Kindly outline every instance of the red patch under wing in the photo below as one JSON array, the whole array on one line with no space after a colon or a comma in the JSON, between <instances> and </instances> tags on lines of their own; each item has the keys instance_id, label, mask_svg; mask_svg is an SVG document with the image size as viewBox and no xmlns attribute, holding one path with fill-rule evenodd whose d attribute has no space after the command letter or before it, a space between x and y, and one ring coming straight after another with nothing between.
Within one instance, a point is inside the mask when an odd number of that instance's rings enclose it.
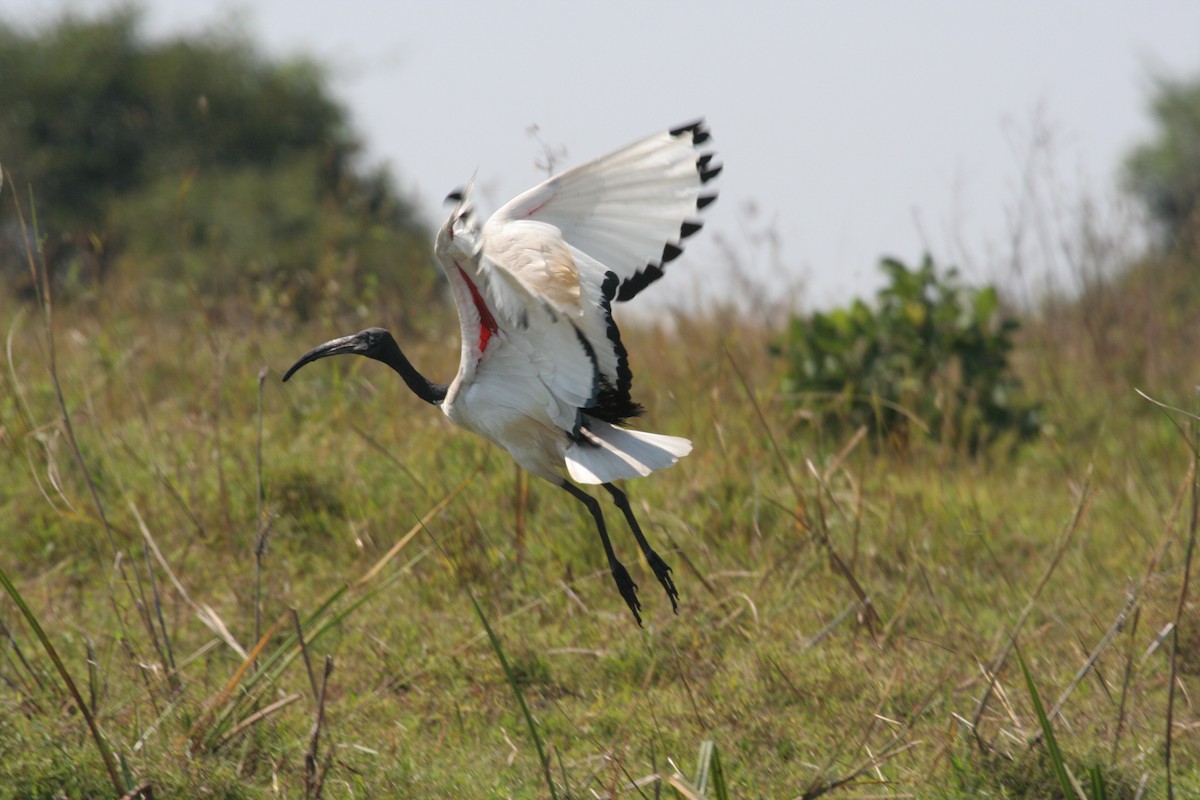
<instances>
[{"instance_id":1,"label":"red patch under wing","mask_svg":"<svg viewBox=\"0 0 1200 800\"><path fill-rule=\"evenodd\" d=\"M479 350L481 354L485 351L492 335L498 332L498 326L490 310L486 304L477 288L459 264L455 264L468 287L480 319L479 340Z\"/></svg>"}]
</instances>

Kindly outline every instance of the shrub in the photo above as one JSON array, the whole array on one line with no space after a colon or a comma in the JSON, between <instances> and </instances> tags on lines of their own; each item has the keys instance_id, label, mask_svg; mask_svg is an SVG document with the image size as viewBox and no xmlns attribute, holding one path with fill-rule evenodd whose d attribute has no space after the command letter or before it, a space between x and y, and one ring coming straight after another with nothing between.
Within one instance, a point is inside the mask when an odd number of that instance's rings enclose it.
<instances>
[{"instance_id":1,"label":"shrub","mask_svg":"<svg viewBox=\"0 0 1200 800\"><path fill-rule=\"evenodd\" d=\"M890 282L878 292L874 308L858 299L848 307L792 319L785 341L778 351L790 362L785 388L797 403L806 404L823 427L867 427L876 437L905 447L914 426L951 447L972 453L1002 437L1014 443L1034 435L1039 427L1036 407L1022 398L1020 384L1008 361L1018 323L1002 312L995 287L976 289L963 286L955 268L940 273L927 255L919 268L912 270L896 259L885 259L880 263Z\"/></svg>"},{"instance_id":2,"label":"shrub","mask_svg":"<svg viewBox=\"0 0 1200 800\"><path fill-rule=\"evenodd\" d=\"M158 41L142 34L140 12L124 7L92 20L68 16L40 29L28 29L0 21L0 159L17 198L37 213L41 247L60 298L112 291L114 278L142 292L155 283L222 302L255 296L261 306L302 317L320 316L370 300L373 291L394 287L393 294L414 307L434 296L436 272L429 269L429 231L387 170L362 164L363 147L347 111L330 93L328 69L308 58L278 60L267 57L251 42L223 29ZM33 296L21 237L7 198L0 200L0 286L18 296Z\"/></svg>"}]
</instances>

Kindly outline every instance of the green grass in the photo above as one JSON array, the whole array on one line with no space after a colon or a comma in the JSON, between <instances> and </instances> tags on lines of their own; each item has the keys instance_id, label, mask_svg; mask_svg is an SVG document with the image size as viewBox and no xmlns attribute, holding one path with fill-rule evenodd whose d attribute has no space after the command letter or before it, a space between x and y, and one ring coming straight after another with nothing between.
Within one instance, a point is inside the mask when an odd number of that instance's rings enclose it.
<instances>
[{"instance_id":1,"label":"green grass","mask_svg":"<svg viewBox=\"0 0 1200 800\"><path fill-rule=\"evenodd\" d=\"M1023 798L1064 797L1058 765L1109 798L1164 796L1170 686L1172 786L1178 798L1200 793L1200 642L1194 593L1180 601L1195 475L1187 438L1125 380L1070 351L1057 318L1053 338L1031 327L1019 354L1024 377L1045 408L1047 432L1014 456L967 461L928 442L900 454L816 431L781 395L783 365L767 355L772 331L731 313L676 320L671 330L625 326L647 429L692 437L697 449L675 468L626 486L647 534L672 566L684 603L675 617L614 508L604 505L617 548L639 584L647 626L639 631L612 584L590 518L558 489L532 482L518 546L519 486L510 459L427 408L378 363L348 359L321 362L284 387L277 378L299 353L330 336L382 321L398 331L419 367L448 380L458 361L453 309L433 309L426 321L347 317L294 327L271 315L208 307L153 288L111 293L54 310L57 375L86 475L74 455L48 368L49 343L36 309L0 295L4 342L0 387L0 565L16 592L0 601L0 786L7 797L115 796L104 758L17 596L44 631L117 760L126 790L151 785L156 796L278 797L322 793L325 797L551 797L623 796ZM1173 383L1136 384L1153 396L1187 408L1200 357L1179 346ZM263 531L261 649L255 658L256 541ZM258 374L266 366L261 419L263 512L258 518ZM317 746L312 744L325 656L332 656ZM1030 679L1013 655L1000 659L1015 638ZM1179 629L1151 650L1167 623ZM1078 678L1052 720L1046 716Z\"/></svg>"}]
</instances>

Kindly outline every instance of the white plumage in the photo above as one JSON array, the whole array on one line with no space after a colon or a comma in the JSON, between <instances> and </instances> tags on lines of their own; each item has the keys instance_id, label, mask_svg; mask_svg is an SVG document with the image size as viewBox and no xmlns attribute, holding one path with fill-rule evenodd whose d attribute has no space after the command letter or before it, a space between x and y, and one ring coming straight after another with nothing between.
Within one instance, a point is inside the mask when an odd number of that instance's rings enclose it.
<instances>
[{"instance_id":1,"label":"white plumage","mask_svg":"<svg viewBox=\"0 0 1200 800\"><path fill-rule=\"evenodd\" d=\"M298 360L283 379L314 359L345 353L365 355L390 364L419 396L439 406L450 420L506 449L523 468L563 488L585 504L596 521L617 586L640 624L636 586L613 552L597 501L562 477L564 470L574 482L603 485L623 512L654 573L676 607L677 593L666 565L645 540L625 496L611 481L644 476L673 464L692 450L684 438L627 429L623 423L642 412L631 396L632 376L611 305L631 298L663 274L664 265L681 254L684 239L701 229L697 216L717 195L705 187L721 170L700 147L710 138L704 124L696 122L653 135L555 176L510 201L480 225L469 187L450 196L456 205L436 236L435 251L450 285L460 318L463 345L458 373L447 387L430 381L416 372L387 332L377 328L322 344Z\"/></svg>"}]
</instances>

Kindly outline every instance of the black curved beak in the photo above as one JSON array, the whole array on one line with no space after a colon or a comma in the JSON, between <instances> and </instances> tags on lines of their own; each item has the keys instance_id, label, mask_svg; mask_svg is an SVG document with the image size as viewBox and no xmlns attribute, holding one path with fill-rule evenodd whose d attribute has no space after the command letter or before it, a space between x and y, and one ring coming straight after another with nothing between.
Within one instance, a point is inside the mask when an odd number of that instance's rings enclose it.
<instances>
[{"instance_id":1,"label":"black curved beak","mask_svg":"<svg viewBox=\"0 0 1200 800\"><path fill-rule=\"evenodd\" d=\"M338 338L319 345L308 352L292 365L283 376L282 381L286 382L298 370L309 363L327 357L345 354L366 355L367 343L361 333Z\"/></svg>"}]
</instances>

